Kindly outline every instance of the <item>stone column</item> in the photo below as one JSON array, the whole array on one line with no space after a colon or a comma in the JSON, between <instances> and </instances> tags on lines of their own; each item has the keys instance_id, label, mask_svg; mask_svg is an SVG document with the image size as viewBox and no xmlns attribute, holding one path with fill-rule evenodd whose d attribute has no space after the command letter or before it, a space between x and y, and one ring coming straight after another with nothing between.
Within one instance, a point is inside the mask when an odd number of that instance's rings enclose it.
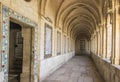
<instances>
[{"instance_id":1,"label":"stone column","mask_svg":"<svg viewBox=\"0 0 120 82\"><path fill-rule=\"evenodd\" d=\"M94 44L94 54L96 54L96 46L97 44L96 39L96 35L94 35L93 46Z\"/></svg>"},{"instance_id":2,"label":"stone column","mask_svg":"<svg viewBox=\"0 0 120 82\"><path fill-rule=\"evenodd\" d=\"M91 37L90 44L90 52L93 52L93 37Z\"/></svg>"},{"instance_id":3,"label":"stone column","mask_svg":"<svg viewBox=\"0 0 120 82\"><path fill-rule=\"evenodd\" d=\"M120 22L119 19L120 21L119 16L119 3L116 2L116 6L114 12L114 18L115 16L114 24L115 24L113 28L113 38L112 36L113 42L111 43L113 43L112 47L113 47L112 51L111 62L113 64L119 65L120 63L120 26L119 28L120 23L119 25Z\"/></svg>"},{"instance_id":4,"label":"stone column","mask_svg":"<svg viewBox=\"0 0 120 82\"><path fill-rule=\"evenodd\" d=\"M103 32L103 51L102 49L103 53L102 58L106 58L107 52L107 29L105 24L104 23Z\"/></svg>"},{"instance_id":5,"label":"stone column","mask_svg":"<svg viewBox=\"0 0 120 82\"><path fill-rule=\"evenodd\" d=\"M104 58L104 54L103 56L104 52L104 25L103 23L102 30L102 58Z\"/></svg>"},{"instance_id":6,"label":"stone column","mask_svg":"<svg viewBox=\"0 0 120 82\"><path fill-rule=\"evenodd\" d=\"M102 30L103 32L103 28L104 27L100 26L100 56L102 56L102 51L103 45L102 47L103 39L103 35Z\"/></svg>"},{"instance_id":7,"label":"stone column","mask_svg":"<svg viewBox=\"0 0 120 82\"><path fill-rule=\"evenodd\" d=\"M95 43L96 47L96 51L95 54L98 55L98 32L96 32L96 45Z\"/></svg>"},{"instance_id":8,"label":"stone column","mask_svg":"<svg viewBox=\"0 0 120 82\"><path fill-rule=\"evenodd\" d=\"M107 58L110 58L111 54L111 50L112 38L112 30L111 17L112 16L110 12L107 16Z\"/></svg>"},{"instance_id":9,"label":"stone column","mask_svg":"<svg viewBox=\"0 0 120 82\"><path fill-rule=\"evenodd\" d=\"M2 46L0 46L0 72L1 72L2 60L1 49L2 51ZM2 27L0 27L0 41L0 45L2 45ZM1 12L2 10L1 9L2 5L1 7L1 2L0 4L0 19L2 19L1 15L2 17ZM0 22L0 26L1 26L2 22Z\"/></svg>"},{"instance_id":10,"label":"stone column","mask_svg":"<svg viewBox=\"0 0 120 82\"><path fill-rule=\"evenodd\" d=\"M98 45L97 43L98 47L97 50L98 50L97 54L100 55L100 39L101 41L100 36L100 31L99 29L97 33L98 41Z\"/></svg>"},{"instance_id":11,"label":"stone column","mask_svg":"<svg viewBox=\"0 0 120 82\"><path fill-rule=\"evenodd\" d=\"M93 52L93 37L92 35L91 42L91 47L90 51Z\"/></svg>"},{"instance_id":12,"label":"stone column","mask_svg":"<svg viewBox=\"0 0 120 82\"><path fill-rule=\"evenodd\" d=\"M90 53L90 43L91 43L89 39L88 44L88 50Z\"/></svg>"},{"instance_id":13,"label":"stone column","mask_svg":"<svg viewBox=\"0 0 120 82\"><path fill-rule=\"evenodd\" d=\"M92 42L93 48L93 52L95 55L95 34L93 37L93 44Z\"/></svg>"},{"instance_id":14,"label":"stone column","mask_svg":"<svg viewBox=\"0 0 120 82\"><path fill-rule=\"evenodd\" d=\"M96 49L96 37L94 32L92 43L93 47L93 52L95 55Z\"/></svg>"},{"instance_id":15,"label":"stone column","mask_svg":"<svg viewBox=\"0 0 120 82\"><path fill-rule=\"evenodd\" d=\"M94 37L92 37L91 42L91 46L92 54L94 51L94 47L93 43Z\"/></svg>"},{"instance_id":16,"label":"stone column","mask_svg":"<svg viewBox=\"0 0 120 82\"><path fill-rule=\"evenodd\" d=\"M91 50L91 40L89 40L89 53Z\"/></svg>"}]
</instances>

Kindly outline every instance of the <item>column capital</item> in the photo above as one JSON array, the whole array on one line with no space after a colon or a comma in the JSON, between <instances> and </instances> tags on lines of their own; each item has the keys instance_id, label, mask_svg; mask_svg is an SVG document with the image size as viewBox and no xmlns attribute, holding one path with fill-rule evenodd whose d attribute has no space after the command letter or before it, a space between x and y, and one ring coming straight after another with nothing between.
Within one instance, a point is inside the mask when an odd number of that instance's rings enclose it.
<instances>
[{"instance_id":1,"label":"column capital","mask_svg":"<svg viewBox=\"0 0 120 82\"><path fill-rule=\"evenodd\" d=\"M93 37L95 37L96 33L94 30Z\"/></svg>"},{"instance_id":2,"label":"column capital","mask_svg":"<svg viewBox=\"0 0 120 82\"><path fill-rule=\"evenodd\" d=\"M107 14L115 12L114 11L114 9L113 8L109 8L107 11Z\"/></svg>"},{"instance_id":3,"label":"column capital","mask_svg":"<svg viewBox=\"0 0 120 82\"><path fill-rule=\"evenodd\" d=\"M101 24L100 23L99 28L102 28L103 26L103 24Z\"/></svg>"},{"instance_id":4,"label":"column capital","mask_svg":"<svg viewBox=\"0 0 120 82\"><path fill-rule=\"evenodd\" d=\"M99 33L100 29L98 27L96 30L96 33Z\"/></svg>"}]
</instances>

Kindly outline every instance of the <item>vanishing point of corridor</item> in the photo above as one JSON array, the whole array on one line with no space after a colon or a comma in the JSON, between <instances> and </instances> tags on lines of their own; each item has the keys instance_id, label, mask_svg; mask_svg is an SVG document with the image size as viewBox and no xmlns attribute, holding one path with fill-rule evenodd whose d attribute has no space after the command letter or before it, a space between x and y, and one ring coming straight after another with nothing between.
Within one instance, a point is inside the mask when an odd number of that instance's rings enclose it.
<instances>
[{"instance_id":1,"label":"vanishing point of corridor","mask_svg":"<svg viewBox=\"0 0 120 82\"><path fill-rule=\"evenodd\" d=\"M74 57L66 63L56 71L44 80L43 82L104 82L99 73L98 72L98 71L95 66L92 60L87 56L76 56Z\"/></svg>"}]
</instances>

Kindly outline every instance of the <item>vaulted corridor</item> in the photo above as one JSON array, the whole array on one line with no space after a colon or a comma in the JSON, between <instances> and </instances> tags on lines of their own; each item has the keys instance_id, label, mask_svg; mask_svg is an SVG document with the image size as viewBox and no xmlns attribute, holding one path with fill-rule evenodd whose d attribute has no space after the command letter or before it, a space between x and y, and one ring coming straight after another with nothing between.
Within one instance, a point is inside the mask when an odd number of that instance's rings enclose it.
<instances>
[{"instance_id":1,"label":"vaulted corridor","mask_svg":"<svg viewBox=\"0 0 120 82\"><path fill-rule=\"evenodd\" d=\"M101 77L98 71L95 66L95 65L91 59L89 58L91 57L86 56L82 55L84 56L76 56L71 59L67 62L65 64L52 74L43 81L41 82L105 82Z\"/></svg>"},{"instance_id":2,"label":"vaulted corridor","mask_svg":"<svg viewBox=\"0 0 120 82\"><path fill-rule=\"evenodd\" d=\"M59 82L115 82L120 82L120 0L0 0L0 82ZM87 54L89 56L84 56Z\"/></svg>"}]
</instances>

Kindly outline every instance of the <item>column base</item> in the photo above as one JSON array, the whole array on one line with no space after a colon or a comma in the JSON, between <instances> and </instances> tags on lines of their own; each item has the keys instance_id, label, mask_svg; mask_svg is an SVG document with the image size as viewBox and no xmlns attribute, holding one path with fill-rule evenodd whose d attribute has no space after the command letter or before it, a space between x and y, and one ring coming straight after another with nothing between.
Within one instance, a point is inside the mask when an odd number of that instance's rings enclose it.
<instances>
[{"instance_id":1,"label":"column base","mask_svg":"<svg viewBox=\"0 0 120 82\"><path fill-rule=\"evenodd\" d=\"M120 59L116 58L111 58L111 64L120 65Z\"/></svg>"}]
</instances>

